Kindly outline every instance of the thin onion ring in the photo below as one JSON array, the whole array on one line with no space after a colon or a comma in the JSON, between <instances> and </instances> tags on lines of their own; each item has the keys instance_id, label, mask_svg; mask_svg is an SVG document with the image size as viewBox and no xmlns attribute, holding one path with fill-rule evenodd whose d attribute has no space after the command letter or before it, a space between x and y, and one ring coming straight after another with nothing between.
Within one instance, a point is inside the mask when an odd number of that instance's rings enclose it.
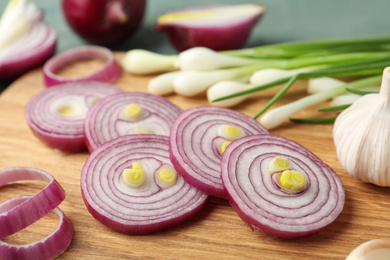
<instances>
[{"instance_id":1,"label":"thin onion ring","mask_svg":"<svg viewBox=\"0 0 390 260\"><path fill-rule=\"evenodd\" d=\"M59 225L54 232L43 239L39 241L24 245L18 246L12 245L0 240L0 259L5 260L11 260L15 259L22 260L43 260L55 258L68 248L73 236L73 230L71 222L69 220L59 208L55 208L51 211L60 217ZM0 214L9 209L10 208L14 208L25 203L33 198L32 196L22 196L13 198L1 204L0 205Z\"/></svg>"},{"instance_id":2,"label":"thin onion ring","mask_svg":"<svg viewBox=\"0 0 390 260\"><path fill-rule=\"evenodd\" d=\"M47 186L34 196L8 211L0 213L0 226L2 227L0 230L0 239L15 233L35 222L50 212L60 204L65 198L65 193L63 189L53 176L42 170L28 167L15 167L11 168L7 168L0 171L0 187L16 181L29 180L40 180L50 182Z\"/></svg>"},{"instance_id":3,"label":"thin onion ring","mask_svg":"<svg viewBox=\"0 0 390 260\"><path fill-rule=\"evenodd\" d=\"M63 83L70 82L89 81L93 81L112 82L120 76L122 71L121 68L117 62L114 55L111 50L104 47L98 46L82 46L66 51L55 56L48 60L45 64L43 68L44 80L46 87L49 87ZM54 73L61 68L70 64L70 63L95 58L104 59L108 61L103 67L96 71L86 76L78 78L73 79L60 76Z\"/></svg>"}]
</instances>

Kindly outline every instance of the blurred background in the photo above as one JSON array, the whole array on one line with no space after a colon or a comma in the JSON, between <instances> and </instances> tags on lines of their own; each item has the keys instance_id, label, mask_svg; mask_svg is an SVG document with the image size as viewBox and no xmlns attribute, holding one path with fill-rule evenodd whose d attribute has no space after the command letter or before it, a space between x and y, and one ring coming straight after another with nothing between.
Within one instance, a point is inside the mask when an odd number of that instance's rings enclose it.
<instances>
[{"instance_id":1,"label":"blurred background","mask_svg":"<svg viewBox=\"0 0 390 260\"><path fill-rule=\"evenodd\" d=\"M175 49L171 46L165 34L154 30L158 16L174 9L190 6L217 4L232 4L257 3L266 6L266 13L254 29L246 47L250 47L279 42L289 41L334 38L341 38L375 36L389 34L388 23L389 17L388 12L390 5L389 0L329 0L323 1L301 0L265 0L259 1L243 0L198 0L194 1L186 0L148 0L147 7L142 26L132 38L111 48L115 51L125 51L135 48L140 48L166 54L176 53ZM61 9L61 0L33 0L37 5L45 10L45 20L55 28L59 36L57 47L57 53L77 46L89 44L72 31L66 22ZM0 12L2 13L8 0L0 0Z\"/></svg>"}]
</instances>

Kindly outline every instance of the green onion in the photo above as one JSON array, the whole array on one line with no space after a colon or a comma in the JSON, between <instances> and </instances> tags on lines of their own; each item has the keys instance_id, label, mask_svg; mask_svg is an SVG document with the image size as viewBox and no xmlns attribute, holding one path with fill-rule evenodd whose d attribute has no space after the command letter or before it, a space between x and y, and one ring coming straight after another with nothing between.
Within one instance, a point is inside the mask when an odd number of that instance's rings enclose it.
<instances>
[{"instance_id":1,"label":"green onion","mask_svg":"<svg viewBox=\"0 0 390 260\"><path fill-rule=\"evenodd\" d=\"M283 106L281 106L269 111L263 115L260 121L266 128L270 129L278 126L294 114L306 108L317 104L327 100L334 97L347 93L346 88L354 89L358 89L363 88L368 86L372 86L380 83L382 79L382 75L380 74L371 77L365 78L351 82L347 83L344 85L314 94L305 97L295 101Z\"/></svg>"},{"instance_id":2,"label":"green onion","mask_svg":"<svg viewBox=\"0 0 390 260\"><path fill-rule=\"evenodd\" d=\"M314 118L306 119L290 118L290 121L297 123L315 124L323 124L334 123L336 119L336 117L330 117L328 118Z\"/></svg>"},{"instance_id":3,"label":"green onion","mask_svg":"<svg viewBox=\"0 0 390 260\"><path fill-rule=\"evenodd\" d=\"M379 93L379 91L375 91L359 90L347 88L346 90L349 92L354 93L352 94L364 95L368 94Z\"/></svg>"},{"instance_id":4,"label":"green onion","mask_svg":"<svg viewBox=\"0 0 390 260\"><path fill-rule=\"evenodd\" d=\"M319 112L327 112L340 111L345 109L349 107L350 106L352 105L350 104L346 104L344 105L334 106L323 108L316 110Z\"/></svg>"}]
</instances>

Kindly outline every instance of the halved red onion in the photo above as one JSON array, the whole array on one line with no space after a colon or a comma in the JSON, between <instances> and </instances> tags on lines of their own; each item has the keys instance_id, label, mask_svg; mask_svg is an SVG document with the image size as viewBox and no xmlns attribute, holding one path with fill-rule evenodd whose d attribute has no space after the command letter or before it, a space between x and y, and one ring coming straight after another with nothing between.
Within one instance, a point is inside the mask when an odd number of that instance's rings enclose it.
<instances>
[{"instance_id":1,"label":"halved red onion","mask_svg":"<svg viewBox=\"0 0 390 260\"><path fill-rule=\"evenodd\" d=\"M84 201L89 211L97 220L111 228L120 232L140 235L153 233L174 227L194 217L203 208L208 196L185 182L180 176L174 175L176 179L167 186L160 183L158 175L163 168L175 173L169 158L169 138L165 136L144 134L146 135L131 135L123 136L105 143L92 152L82 170L81 177L81 188ZM135 164L142 165L143 183L136 187L129 186L124 177L124 171L134 169Z\"/></svg>"},{"instance_id":2,"label":"halved red onion","mask_svg":"<svg viewBox=\"0 0 390 260\"><path fill-rule=\"evenodd\" d=\"M44 81L46 86L49 87L63 83L71 82L90 81L112 82L118 78L122 72L121 68L117 62L112 51L104 47L98 46L82 46L66 51L55 56L48 60L43 67ZM106 64L100 69L86 76L78 78L68 78L55 74L58 70L72 63L91 59L98 59L105 60Z\"/></svg>"},{"instance_id":3,"label":"halved red onion","mask_svg":"<svg viewBox=\"0 0 390 260\"><path fill-rule=\"evenodd\" d=\"M0 171L0 187L4 186L12 182L30 180L37 180L49 182L49 184L42 190L34 196L25 201L16 207L10 209L5 212L0 212L0 239L17 232L35 222L50 212L60 204L65 199L65 193L61 186L54 178L54 177L42 170L33 168L23 167L16 167L12 168L7 168Z\"/></svg>"},{"instance_id":4,"label":"halved red onion","mask_svg":"<svg viewBox=\"0 0 390 260\"><path fill-rule=\"evenodd\" d=\"M224 188L230 202L240 216L252 229L256 227L273 236L284 238L297 238L316 233L330 225L339 215L343 210L345 198L345 192L342 182L336 173L316 156L305 148L289 139L274 135L253 135L238 140L229 145L222 157L221 169ZM279 174L287 169L278 168L280 172L272 173L270 163L274 158L281 158L291 163L287 172L295 171L299 172L304 176L305 186L295 192L279 184L284 181ZM293 180L290 184L299 182L299 178Z\"/></svg>"},{"instance_id":5,"label":"halved red onion","mask_svg":"<svg viewBox=\"0 0 390 260\"><path fill-rule=\"evenodd\" d=\"M156 30L166 32L172 45L180 52L193 47L202 46L218 51L242 48L251 34L252 29L260 19L265 10L264 6L252 4L242 4L238 5L220 5L200 6L190 7L172 11L159 17L157 25L155 27Z\"/></svg>"},{"instance_id":6,"label":"halved red onion","mask_svg":"<svg viewBox=\"0 0 390 260\"><path fill-rule=\"evenodd\" d=\"M0 240L0 259L5 260L11 260L15 259L22 260L47 260L55 258L68 248L73 236L73 228L71 223L69 220L59 208L55 208L51 211L60 217L58 228L53 233L39 241L24 245L12 245ZM25 196L13 198L1 204L0 205L0 214L6 214L8 210L18 207L22 205L33 198L32 196ZM31 211L29 217L34 214L32 210Z\"/></svg>"},{"instance_id":7,"label":"halved red onion","mask_svg":"<svg viewBox=\"0 0 390 260\"><path fill-rule=\"evenodd\" d=\"M220 166L222 149L224 149L229 142L235 139L254 134L268 134L268 132L263 126L253 119L241 113L225 108L206 106L190 109L185 111L177 118L172 127L170 137L170 156L171 160L179 174L190 184L211 195L222 198L226 198L222 184ZM236 135L226 136L220 131L225 130L241 131Z\"/></svg>"},{"instance_id":8,"label":"halved red onion","mask_svg":"<svg viewBox=\"0 0 390 260\"><path fill-rule=\"evenodd\" d=\"M89 82L74 82L62 84L52 88L47 88L36 95L28 102L26 109L25 115L27 122L35 136L50 147L69 152L79 152L87 150L84 137L84 132L83 127L86 114L90 107L96 103L100 99L106 96L121 92L122 90L113 85L108 83L88 81Z\"/></svg>"},{"instance_id":9,"label":"halved red onion","mask_svg":"<svg viewBox=\"0 0 390 260\"><path fill-rule=\"evenodd\" d=\"M41 240L30 244L17 246L18 245L12 245L0 240L0 259L6 260L11 259L33 259L31 260L51 259L62 253L69 245L72 239L73 233L73 229L71 223L57 206L64 200L65 194L63 189L53 176L42 170L28 167L14 167L4 169L0 171L0 187L16 181L36 180L50 182L47 186L34 196L26 196L13 198L0 204L0 239L17 232L34 223L49 213L52 212L60 216L60 222L58 227L52 234Z\"/></svg>"},{"instance_id":10,"label":"halved red onion","mask_svg":"<svg viewBox=\"0 0 390 260\"><path fill-rule=\"evenodd\" d=\"M32 69L43 65L54 53L57 41L57 32L50 26L42 21L37 21L32 23L31 28L21 37L14 43L2 51L0 53L0 81L9 81L14 79Z\"/></svg>"},{"instance_id":11,"label":"halved red onion","mask_svg":"<svg viewBox=\"0 0 390 260\"><path fill-rule=\"evenodd\" d=\"M87 146L90 152L102 144L108 141L124 135L135 134L155 134L168 136L170 132L170 128L176 118L182 111L181 109L166 98L146 93L136 92L127 92L109 96L103 99L94 106L87 114L84 127Z\"/></svg>"}]
</instances>

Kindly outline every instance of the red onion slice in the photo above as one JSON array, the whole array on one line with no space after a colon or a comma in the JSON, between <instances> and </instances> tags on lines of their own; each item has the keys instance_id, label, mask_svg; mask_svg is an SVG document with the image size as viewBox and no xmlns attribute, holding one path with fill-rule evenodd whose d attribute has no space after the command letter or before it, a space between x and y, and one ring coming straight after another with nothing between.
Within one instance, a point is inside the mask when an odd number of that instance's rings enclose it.
<instances>
[{"instance_id":1,"label":"red onion slice","mask_svg":"<svg viewBox=\"0 0 390 260\"><path fill-rule=\"evenodd\" d=\"M55 258L68 248L73 236L73 230L71 222L69 220L59 208L54 208L52 212L60 216L60 220L59 225L54 232L42 240L29 244L18 246L9 244L0 240L0 259L5 260L11 260L15 259L22 260L43 260ZM25 196L13 198L1 204L0 205L0 215L6 214L10 210L17 208L35 198L31 196ZM1 224L2 230L5 225ZM33 213L27 217L29 218Z\"/></svg>"},{"instance_id":2,"label":"red onion slice","mask_svg":"<svg viewBox=\"0 0 390 260\"><path fill-rule=\"evenodd\" d=\"M157 179L157 175L160 169L165 168L174 169L169 159L169 138L165 136L144 134L146 135L131 135L119 137L104 144L91 153L84 166L81 175L81 188L84 201L89 211L97 220L111 228L120 232L140 235L153 233L177 226L195 216L203 208L208 196L185 182L183 178L178 175L175 183L169 187L162 186ZM139 188L131 188L124 183L122 172L126 169L131 168L134 162L141 164L144 171L144 181Z\"/></svg>"},{"instance_id":3,"label":"red onion slice","mask_svg":"<svg viewBox=\"0 0 390 260\"><path fill-rule=\"evenodd\" d=\"M33 22L31 29L18 40L0 53L0 81L7 81L12 80L32 69L43 65L54 53L57 41L57 36L56 32L52 27L41 21Z\"/></svg>"},{"instance_id":4,"label":"red onion slice","mask_svg":"<svg viewBox=\"0 0 390 260\"><path fill-rule=\"evenodd\" d=\"M119 65L116 60L112 51L104 47L96 46L82 46L66 51L55 56L46 62L43 68L45 86L49 87L63 83L71 82L90 81L112 82L118 78L121 73L121 69ZM84 60L93 59L93 58L102 59L108 62L100 69L96 71L89 75L82 77L73 79L60 76L55 74L58 70L70 64L75 62Z\"/></svg>"},{"instance_id":5,"label":"red onion slice","mask_svg":"<svg viewBox=\"0 0 390 260\"><path fill-rule=\"evenodd\" d=\"M256 134L268 134L267 130L255 120L241 113L229 109L217 107L206 106L204 107L198 107L187 110L178 117L172 127L170 138L170 156L171 160L179 174L190 184L211 195L222 198L226 198L222 185L220 168L221 154L218 150L218 146L229 140L219 134L221 127L232 125L240 128L244 136Z\"/></svg>"},{"instance_id":6,"label":"red onion slice","mask_svg":"<svg viewBox=\"0 0 390 260\"><path fill-rule=\"evenodd\" d=\"M256 227L271 235L283 238L296 238L306 236L320 231L333 222L339 215L344 207L345 193L342 182L336 173L327 165L305 148L290 140L279 136L271 135L253 135L238 140L229 145L222 157L221 167L223 184L229 200L239 215L252 229ZM291 169L302 173L307 181L306 186L301 192L287 192L276 183L269 170L269 164L271 160L278 157L291 161Z\"/></svg>"},{"instance_id":7,"label":"red onion slice","mask_svg":"<svg viewBox=\"0 0 390 260\"><path fill-rule=\"evenodd\" d=\"M25 201L19 205L5 212L0 212L0 239L17 232L35 222L50 212L60 204L65 199L65 193L61 186L54 178L54 177L44 171L35 168L19 167L7 168L0 171L0 187L16 181L35 180L46 181L50 183L42 190L34 196Z\"/></svg>"},{"instance_id":8,"label":"red onion slice","mask_svg":"<svg viewBox=\"0 0 390 260\"><path fill-rule=\"evenodd\" d=\"M94 106L87 114L84 127L87 146L90 152L102 144L108 141L124 135L143 133L163 135L169 136L170 128L176 118L182 111L179 107L172 103L167 99L162 97L150 94L138 92L127 92L119 94L112 95L103 99ZM133 109L128 117L125 114L126 109L132 106Z\"/></svg>"},{"instance_id":9,"label":"red onion slice","mask_svg":"<svg viewBox=\"0 0 390 260\"><path fill-rule=\"evenodd\" d=\"M72 152L79 152L87 150L84 137L84 132L83 127L85 116L89 108L98 100L106 96L121 92L122 90L108 83L89 81L91 82L73 82L59 85L54 88L47 88L36 95L31 99L27 105L25 114L27 122L34 134L43 142L49 146L63 151Z\"/></svg>"}]
</instances>

